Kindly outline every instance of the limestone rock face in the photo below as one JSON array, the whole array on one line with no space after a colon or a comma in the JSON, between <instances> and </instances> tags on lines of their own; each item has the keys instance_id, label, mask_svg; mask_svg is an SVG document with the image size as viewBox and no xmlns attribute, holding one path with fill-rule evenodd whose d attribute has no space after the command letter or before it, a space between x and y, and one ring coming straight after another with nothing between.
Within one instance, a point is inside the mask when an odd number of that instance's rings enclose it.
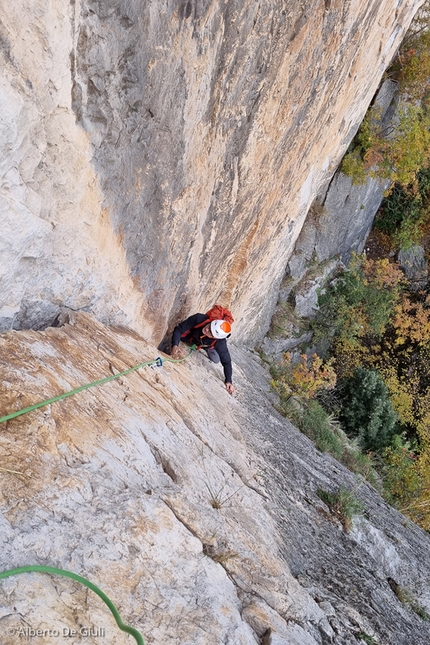
<instances>
[{"instance_id":1,"label":"limestone rock face","mask_svg":"<svg viewBox=\"0 0 430 645\"><path fill-rule=\"evenodd\" d=\"M2 7L0 99L0 140L3 153L0 163L0 329L41 327L53 321L63 304L75 309L91 309L103 320L122 321L139 318L141 299L130 276L123 248L111 225L108 212L104 209L98 179L91 165L92 149L87 135L77 123L71 105L71 53L73 46L70 4L55 1L48 4L29 0Z\"/></svg>"},{"instance_id":2,"label":"limestone rock face","mask_svg":"<svg viewBox=\"0 0 430 645\"><path fill-rule=\"evenodd\" d=\"M398 261L405 274L406 278L410 281L412 289L415 290L424 289L428 283L429 273L429 268L425 253L425 249L421 246L415 245L408 249L400 250L398 254Z\"/></svg>"},{"instance_id":3,"label":"limestone rock face","mask_svg":"<svg viewBox=\"0 0 430 645\"><path fill-rule=\"evenodd\" d=\"M305 274L310 264L317 262L323 262L337 256L342 263L348 264L353 253L362 253L375 216L383 198L384 192L390 185L390 181L368 177L363 184L354 185L353 180L338 169L327 188L319 196L310 209L304 225L301 230L293 253L288 262L287 274L296 281L300 280ZM395 121L398 105L398 85L390 80L385 80L376 94L371 111L374 120L380 123L382 131L388 131L390 125Z\"/></svg>"},{"instance_id":4,"label":"limestone rock face","mask_svg":"<svg viewBox=\"0 0 430 645\"><path fill-rule=\"evenodd\" d=\"M178 319L194 310L204 310L218 300L236 313L238 333L250 342L262 337L267 330L282 275L310 204L331 176L361 120L384 71L421 0L316 1L306 3L277 0L263 4L241 0L151 0L78 0L72 3L24 0L2 7L0 103L2 129L0 258L1 329L45 326L57 315L60 306L92 311L104 322L128 322L156 343Z\"/></svg>"},{"instance_id":5,"label":"limestone rock face","mask_svg":"<svg viewBox=\"0 0 430 645\"><path fill-rule=\"evenodd\" d=\"M429 552L430 537L388 506L370 486L358 483L347 469L314 449L313 445L274 410L267 395L267 378L254 354L232 347L238 396L228 396L219 369L198 352L182 363L149 366L1 424L0 570L31 564L45 564L76 572L98 585L118 607L124 622L140 630L147 645L214 645L257 645L268 631L275 645L349 645L360 642L358 634L365 634L381 643L428 645L430 626L398 600L391 585L408 590L420 605L430 610L430 562L422 555ZM135 333L122 327L105 328L88 314L71 315L69 325L40 331L10 332L0 336L1 415L154 359L158 351ZM98 635L66 640L97 645L130 643L132 638L119 631L106 607L97 597L69 579L40 574L25 574L0 582L0 640L3 645L14 645L26 630L105 630ZM355 490L366 509L348 534L317 497L317 489L333 490L342 485ZM57 640L47 635L38 637L37 643L50 645Z\"/></svg>"}]
</instances>

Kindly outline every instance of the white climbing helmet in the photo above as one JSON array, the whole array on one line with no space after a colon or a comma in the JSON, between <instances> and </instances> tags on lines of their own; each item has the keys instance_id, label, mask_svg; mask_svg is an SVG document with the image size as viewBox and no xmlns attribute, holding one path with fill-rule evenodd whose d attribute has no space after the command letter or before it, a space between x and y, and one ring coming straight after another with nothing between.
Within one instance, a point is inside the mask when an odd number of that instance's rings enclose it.
<instances>
[{"instance_id":1,"label":"white climbing helmet","mask_svg":"<svg viewBox=\"0 0 430 645\"><path fill-rule=\"evenodd\" d=\"M231 325L227 321L221 320L213 320L210 325L211 333L213 337L219 339L228 338L231 333Z\"/></svg>"}]
</instances>

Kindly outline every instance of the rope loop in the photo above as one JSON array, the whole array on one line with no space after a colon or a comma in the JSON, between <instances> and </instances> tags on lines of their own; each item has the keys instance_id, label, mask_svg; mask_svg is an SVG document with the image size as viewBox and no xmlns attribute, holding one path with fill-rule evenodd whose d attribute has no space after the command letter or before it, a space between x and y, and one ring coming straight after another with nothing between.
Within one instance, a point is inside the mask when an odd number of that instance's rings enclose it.
<instances>
[{"instance_id":1,"label":"rope loop","mask_svg":"<svg viewBox=\"0 0 430 645\"><path fill-rule=\"evenodd\" d=\"M85 578L79 575L69 571L60 569L54 567L41 565L28 565L16 568L8 571L0 572L0 579L24 573L33 572L43 572L62 576L74 579L90 589L99 596L108 607L113 615L120 630L134 637L136 641L137 645L145 645L143 638L139 631L133 627L124 624L116 607L107 595L93 583Z\"/></svg>"}]
</instances>

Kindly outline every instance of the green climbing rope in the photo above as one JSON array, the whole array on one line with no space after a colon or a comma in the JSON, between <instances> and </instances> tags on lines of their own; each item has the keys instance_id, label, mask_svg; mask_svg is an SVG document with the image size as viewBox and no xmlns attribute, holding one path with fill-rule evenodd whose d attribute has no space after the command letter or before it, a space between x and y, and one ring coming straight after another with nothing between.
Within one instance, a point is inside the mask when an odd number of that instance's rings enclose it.
<instances>
[{"instance_id":1,"label":"green climbing rope","mask_svg":"<svg viewBox=\"0 0 430 645\"><path fill-rule=\"evenodd\" d=\"M87 579L72 572L49 566L37 565L29 565L2 572L0 572L0 580L7 577L29 572L43 572L72 578L95 592L105 603L108 607L113 615L120 630L134 637L136 641L137 645L145 645L143 638L138 630L130 626L124 624L118 611L113 603L103 591Z\"/></svg>"},{"instance_id":2,"label":"green climbing rope","mask_svg":"<svg viewBox=\"0 0 430 645\"><path fill-rule=\"evenodd\" d=\"M61 394L47 400L43 401L1 417L0 418L0 423L4 422L42 407L71 396L89 388L101 385L108 382L130 373L143 367L153 365L162 366L163 362L181 362L187 359L196 348L194 344L190 350L189 354L183 358L179 359L164 358L158 357L157 359L139 364L133 367L121 372L81 386L72 390Z\"/></svg>"},{"instance_id":3,"label":"green climbing rope","mask_svg":"<svg viewBox=\"0 0 430 645\"><path fill-rule=\"evenodd\" d=\"M124 624L115 606L105 593L94 584L85 578L74 573L53 567L40 565L30 565L6 571L0 573L0 579L24 573L33 572L42 572L65 576L74 579L87 587L93 591L103 600L110 610L114 617L119 628L126 633L130 634L135 638L137 645L145 645L143 638L139 631L132 627ZM67 392L4 416L0 418L1 423L39 408L50 404L75 394L91 387L98 386L125 375L146 366L153 365L162 366L163 362L181 362L187 359L196 348L193 344L188 355L180 359L174 359L168 358L162 359L159 357L155 360L142 363L116 374L84 385Z\"/></svg>"}]
</instances>

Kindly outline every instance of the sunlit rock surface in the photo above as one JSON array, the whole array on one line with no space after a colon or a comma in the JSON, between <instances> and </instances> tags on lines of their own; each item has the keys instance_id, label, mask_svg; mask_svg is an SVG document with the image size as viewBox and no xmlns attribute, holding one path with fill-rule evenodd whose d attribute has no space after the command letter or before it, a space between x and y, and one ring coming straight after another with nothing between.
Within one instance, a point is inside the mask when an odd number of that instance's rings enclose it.
<instances>
[{"instance_id":1,"label":"sunlit rock surface","mask_svg":"<svg viewBox=\"0 0 430 645\"><path fill-rule=\"evenodd\" d=\"M61 306L92 312L103 322L128 323L157 344L174 322L194 310L204 310L219 300L235 312L238 332L249 342L262 339L276 304L278 286L309 207L322 185L326 185L358 126L388 64L421 0L332 0L251 2L242 0L152 0L77 0L71 3L24 0L2 6L0 100L1 128L0 329L42 327L53 322Z\"/></svg>"},{"instance_id":2,"label":"sunlit rock surface","mask_svg":"<svg viewBox=\"0 0 430 645\"><path fill-rule=\"evenodd\" d=\"M98 584L117 606L125 623L140 629L148 645L214 645L255 645L270 628L274 645L360 644L359 633L374 636L378 643L428 645L430 626L399 601L388 582L389 578L412 595L422 607L430 608L429 536L387 505L371 487L360 481L330 457L321 454L272 408L267 378L256 355L233 346L236 397L230 397L224 388L222 371L198 353L178 365L165 361L162 367L151 366L0 424L1 479L0 570L30 564L45 564L73 571ZM70 324L41 331L10 332L0 336L0 374L2 389L0 414L6 414L158 357L155 348L126 328L106 328L87 314L70 315ZM105 635L66 640L75 643L131 643L131 637L119 632L105 605L93 594L70 580L42 574L27 574L2 581L0 588L0 643L14 645L19 629L105 629ZM317 496L316 489L335 490L341 485L354 490L366 510L347 534ZM51 645L56 639L39 636L37 642Z\"/></svg>"}]
</instances>

